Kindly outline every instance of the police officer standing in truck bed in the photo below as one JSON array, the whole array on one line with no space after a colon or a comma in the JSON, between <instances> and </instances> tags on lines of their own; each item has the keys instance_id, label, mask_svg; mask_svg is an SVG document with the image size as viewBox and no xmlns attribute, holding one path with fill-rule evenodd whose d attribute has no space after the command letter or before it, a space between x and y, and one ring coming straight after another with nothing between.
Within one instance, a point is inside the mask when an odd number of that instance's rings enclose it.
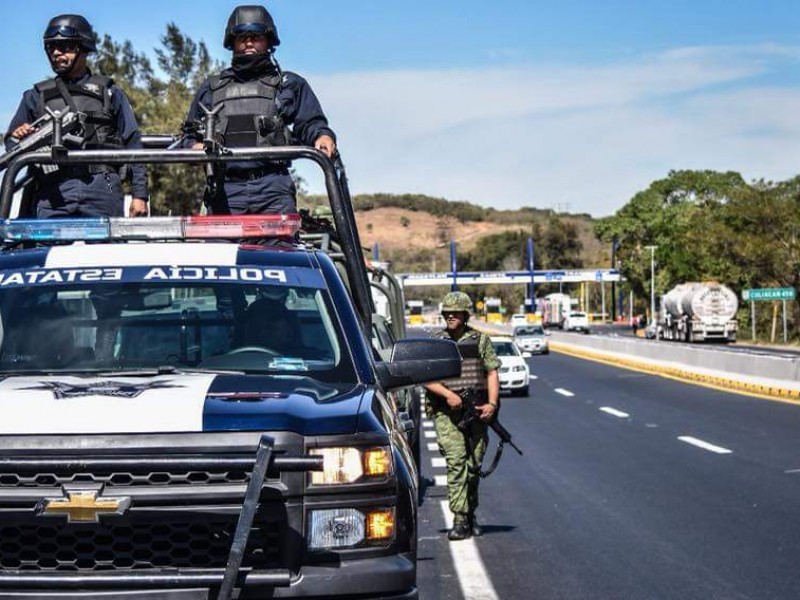
<instances>
[{"instance_id":1,"label":"police officer standing in truck bed","mask_svg":"<svg viewBox=\"0 0 800 600\"><path fill-rule=\"evenodd\" d=\"M6 149L12 149L15 143L34 132L32 123L46 114L45 107L55 111L77 111L86 115L80 149L141 149L140 132L129 100L110 78L94 74L87 68L87 55L96 50L93 30L88 21L80 15L66 14L51 18L43 37L45 51L56 77L39 82L25 93L5 136ZM41 218L83 216L124 216L124 198L118 166L95 164L63 167L52 173L38 172L34 197L36 215ZM131 165L133 199L129 209L129 216L147 215L148 188L145 165Z\"/></svg>"},{"instance_id":2,"label":"police officer standing in truck bed","mask_svg":"<svg viewBox=\"0 0 800 600\"><path fill-rule=\"evenodd\" d=\"M235 8L228 21L224 36L224 47L233 51L231 67L201 85L189 109L187 124L203 122L205 114L200 105L210 110L221 107L217 117L217 136L225 147L261 147L284 146L292 142L314 147L332 158L336 150L335 134L329 127L319 102L307 81L295 73L282 72L274 57L274 51L280 42L273 19L263 6L246 5ZM275 213L296 212L295 186L286 162L242 161L226 164L222 185L207 188L205 201L214 214ZM201 148L203 144L195 143L193 148Z\"/></svg>"}]
</instances>

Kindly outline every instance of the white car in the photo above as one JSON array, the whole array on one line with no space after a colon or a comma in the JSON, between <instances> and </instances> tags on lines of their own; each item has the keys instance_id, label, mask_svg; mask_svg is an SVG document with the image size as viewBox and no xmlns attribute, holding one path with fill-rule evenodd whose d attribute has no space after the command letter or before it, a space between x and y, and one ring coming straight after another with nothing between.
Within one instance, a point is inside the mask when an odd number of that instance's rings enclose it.
<instances>
[{"instance_id":1,"label":"white car","mask_svg":"<svg viewBox=\"0 0 800 600\"><path fill-rule=\"evenodd\" d=\"M547 338L550 334L543 329L542 325L526 325L515 327L513 331L513 339L523 354L523 356L534 354L549 354L549 346Z\"/></svg>"},{"instance_id":2,"label":"white car","mask_svg":"<svg viewBox=\"0 0 800 600\"><path fill-rule=\"evenodd\" d=\"M584 312L572 311L565 318L563 324L563 329L566 331L581 331L587 334L590 332L588 317L587 313Z\"/></svg>"},{"instance_id":3,"label":"white car","mask_svg":"<svg viewBox=\"0 0 800 600\"><path fill-rule=\"evenodd\" d=\"M511 316L510 324L513 326L526 325L528 322L526 314L522 313L516 313Z\"/></svg>"},{"instance_id":4,"label":"white car","mask_svg":"<svg viewBox=\"0 0 800 600\"><path fill-rule=\"evenodd\" d=\"M512 338L504 336L492 336L491 340L497 355L501 362L501 366L498 371L501 390L508 390L512 395L527 396L529 392L530 371L525 359Z\"/></svg>"}]
</instances>

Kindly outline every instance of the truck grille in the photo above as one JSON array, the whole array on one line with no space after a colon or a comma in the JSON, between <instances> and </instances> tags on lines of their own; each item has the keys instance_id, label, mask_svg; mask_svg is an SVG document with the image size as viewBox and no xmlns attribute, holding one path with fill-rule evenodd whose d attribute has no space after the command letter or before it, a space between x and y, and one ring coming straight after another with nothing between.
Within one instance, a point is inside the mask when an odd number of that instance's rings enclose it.
<instances>
[{"instance_id":1,"label":"truck grille","mask_svg":"<svg viewBox=\"0 0 800 600\"><path fill-rule=\"evenodd\" d=\"M195 470L159 470L157 471L126 471L86 472L76 473L72 472L8 473L0 473L0 488L52 488L71 483L86 482L104 483L107 487L124 486L186 485L237 484L249 482L251 472L242 470L199 471Z\"/></svg>"},{"instance_id":2,"label":"truck grille","mask_svg":"<svg viewBox=\"0 0 800 600\"><path fill-rule=\"evenodd\" d=\"M222 568L226 565L238 516L212 517L181 522L140 523L56 524L17 524L0 526L0 569L34 571L78 571L129 570L171 568ZM276 522L258 522L251 530L243 566L255 568L274 568L279 565L284 523Z\"/></svg>"}]
</instances>

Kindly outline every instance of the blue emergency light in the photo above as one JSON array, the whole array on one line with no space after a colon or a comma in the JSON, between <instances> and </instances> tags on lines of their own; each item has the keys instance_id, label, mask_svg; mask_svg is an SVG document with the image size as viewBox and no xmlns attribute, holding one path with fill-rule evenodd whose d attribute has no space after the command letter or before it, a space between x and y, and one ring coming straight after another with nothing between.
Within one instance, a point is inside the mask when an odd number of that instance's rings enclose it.
<instances>
[{"instance_id":1,"label":"blue emergency light","mask_svg":"<svg viewBox=\"0 0 800 600\"><path fill-rule=\"evenodd\" d=\"M58 241L154 240L210 239L275 238L292 238L299 232L301 225L301 216L293 213L266 215L223 215L188 217L112 218L26 219L8 219L0 222L0 238L9 241L37 241L41 242Z\"/></svg>"}]
</instances>

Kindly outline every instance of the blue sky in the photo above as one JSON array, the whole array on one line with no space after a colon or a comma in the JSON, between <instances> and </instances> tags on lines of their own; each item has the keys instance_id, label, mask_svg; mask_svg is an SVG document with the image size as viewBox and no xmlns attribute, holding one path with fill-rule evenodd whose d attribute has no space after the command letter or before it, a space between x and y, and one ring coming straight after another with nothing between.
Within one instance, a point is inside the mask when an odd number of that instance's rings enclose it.
<instances>
[{"instance_id":1,"label":"blue sky","mask_svg":"<svg viewBox=\"0 0 800 600\"><path fill-rule=\"evenodd\" d=\"M751 178L785 179L800 172L800 3L791 1L675 0L669 2L577 1L368 1L276 0L267 4L275 18L283 42L277 55L284 69L298 71L310 80L338 134L354 192L421 192L498 207L558 207L602 216L617 210L638 190L675 168L734 169ZM39 37L49 17L62 12L80 12L89 18L99 32L132 41L138 50L152 51L167 22L174 21L191 37L205 40L214 56L226 61L229 55L221 48L222 29L235 2L182 0L136 2L28 0L23 13L5 2L0 28L8 53L0 99L0 119L7 123L24 89L49 73Z\"/></svg>"}]
</instances>

